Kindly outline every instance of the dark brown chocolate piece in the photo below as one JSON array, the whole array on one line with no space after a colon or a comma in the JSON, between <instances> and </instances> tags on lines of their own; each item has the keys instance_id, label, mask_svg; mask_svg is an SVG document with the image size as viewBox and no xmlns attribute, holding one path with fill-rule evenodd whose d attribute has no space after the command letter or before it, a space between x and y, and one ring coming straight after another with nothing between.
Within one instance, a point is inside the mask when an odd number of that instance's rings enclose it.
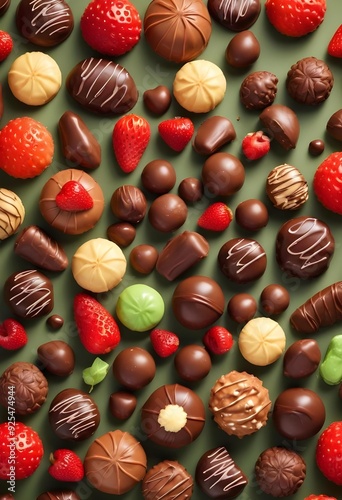
<instances>
[{"instance_id":1,"label":"dark brown chocolate piece","mask_svg":"<svg viewBox=\"0 0 342 500\"><path fill-rule=\"evenodd\" d=\"M260 303L263 310L269 315L276 315L280 314L285 311L288 307L290 302L290 295L287 289L281 285L277 284L270 284L263 289L261 293L260 299Z\"/></svg>"},{"instance_id":2,"label":"dark brown chocolate piece","mask_svg":"<svg viewBox=\"0 0 342 500\"><path fill-rule=\"evenodd\" d=\"M154 378L156 371L156 364L151 354L143 348L137 347L130 347L122 350L115 358L112 367L114 376L119 383L126 388L132 390L137 390L142 388L149 384Z\"/></svg>"},{"instance_id":3,"label":"dark brown chocolate piece","mask_svg":"<svg viewBox=\"0 0 342 500\"><path fill-rule=\"evenodd\" d=\"M253 318L257 310L257 302L254 297L247 293L240 293L234 295L229 301L227 307L227 311L229 315L232 320L238 323L245 323Z\"/></svg>"},{"instance_id":4,"label":"dark brown chocolate piece","mask_svg":"<svg viewBox=\"0 0 342 500\"><path fill-rule=\"evenodd\" d=\"M31 225L22 230L16 239L14 247L14 253L31 263L46 270L59 272L66 269L68 265L68 258L63 248L53 239L45 233L42 229L35 225Z\"/></svg>"},{"instance_id":5,"label":"dark brown chocolate piece","mask_svg":"<svg viewBox=\"0 0 342 500\"><path fill-rule=\"evenodd\" d=\"M287 75L286 86L289 95L297 102L309 105L317 105L326 100L329 96L333 87L334 81L333 75L326 63L322 60L312 57L307 57L298 61L296 64L292 65Z\"/></svg>"},{"instance_id":6,"label":"dark brown chocolate piece","mask_svg":"<svg viewBox=\"0 0 342 500\"><path fill-rule=\"evenodd\" d=\"M148 212L148 219L153 228L163 233L174 231L183 225L187 217L188 211L185 202L178 196L172 193L167 193L160 196L153 201Z\"/></svg>"},{"instance_id":7,"label":"dark brown chocolate piece","mask_svg":"<svg viewBox=\"0 0 342 500\"><path fill-rule=\"evenodd\" d=\"M257 71L248 75L241 84L240 89L240 99L243 105L249 110L261 110L272 104L276 96L278 79L274 74L268 71Z\"/></svg>"},{"instance_id":8,"label":"dark brown chocolate piece","mask_svg":"<svg viewBox=\"0 0 342 500\"><path fill-rule=\"evenodd\" d=\"M112 415L116 418L120 420L127 420L133 413L136 407L137 403L137 399L135 395L131 393L123 391L118 391L111 394L109 401L109 408Z\"/></svg>"},{"instance_id":9,"label":"dark brown chocolate piece","mask_svg":"<svg viewBox=\"0 0 342 500\"><path fill-rule=\"evenodd\" d=\"M130 262L133 268L138 272L142 274L148 274L152 272L155 267L158 257L158 250L154 247L150 245L142 244L133 248L129 256Z\"/></svg>"},{"instance_id":10,"label":"dark brown chocolate piece","mask_svg":"<svg viewBox=\"0 0 342 500\"><path fill-rule=\"evenodd\" d=\"M293 312L290 318L290 321L293 328L299 332L305 334L315 333L319 328L333 325L337 322L342 320L342 281L339 281L323 289L315 294Z\"/></svg>"},{"instance_id":11,"label":"dark brown chocolate piece","mask_svg":"<svg viewBox=\"0 0 342 500\"><path fill-rule=\"evenodd\" d=\"M0 0L0 17L6 12L10 5L11 1L12 0Z\"/></svg>"},{"instance_id":12,"label":"dark brown chocolate piece","mask_svg":"<svg viewBox=\"0 0 342 500\"><path fill-rule=\"evenodd\" d=\"M261 200L255 199L248 199L238 204L235 211L235 219L238 225L247 230L253 231L257 231L266 226L268 222L269 218L268 210L266 206Z\"/></svg>"},{"instance_id":13,"label":"dark brown chocolate piece","mask_svg":"<svg viewBox=\"0 0 342 500\"><path fill-rule=\"evenodd\" d=\"M325 272L328 268L334 252L335 245L333 236L328 225L324 222L313 217L302 216L290 220L284 223L281 227L276 238L276 258L278 263L282 270L293 276L303 279L313 278Z\"/></svg>"},{"instance_id":14,"label":"dark brown chocolate piece","mask_svg":"<svg viewBox=\"0 0 342 500\"><path fill-rule=\"evenodd\" d=\"M203 196L203 185L200 179L198 179L193 177L189 177L182 180L179 185L178 189L178 193L181 198L187 203L194 203L201 200Z\"/></svg>"},{"instance_id":15,"label":"dark brown chocolate piece","mask_svg":"<svg viewBox=\"0 0 342 500\"><path fill-rule=\"evenodd\" d=\"M64 324L64 320L60 315L54 314L55 315L51 315L48 319L47 317L47 323L52 329L56 330L60 329L63 325Z\"/></svg>"},{"instance_id":16,"label":"dark brown chocolate piece","mask_svg":"<svg viewBox=\"0 0 342 500\"><path fill-rule=\"evenodd\" d=\"M169 108L171 104L172 97L169 88L163 85L159 85L153 89L146 90L143 94L143 101L148 110L152 113L159 116L165 113Z\"/></svg>"},{"instance_id":17,"label":"dark brown chocolate piece","mask_svg":"<svg viewBox=\"0 0 342 500\"><path fill-rule=\"evenodd\" d=\"M220 249L218 255L218 261L220 269L225 276L236 283L245 284L258 279L262 276L266 269L267 259L265 251L261 245L256 240L245 238L233 238L225 243Z\"/></svg>"},{"instance_id":18,"label":"dark brown chocolate piece","mask_svg":"<svg viewBox=\"0 0 342 500\"><path fill-rule=\"evenodd\" d=\"M37 350L38 358L40 362L40 369L44 369L53 374L62 377L70 375L73 371L75 366L75 355L71 346L65 342L60 340L53 340L40 345Z\"/></svg>"},{"instance_id":19,"label":"dark brown chocolate piece","mask_svg":"<svg viewBox=\"0 0 342 500\"><path fill-rule=\"evenodd\" d=\"M258 458L255 465L255 478L259 486L264 493L269 494L274 497L285 497L296 493L303 483L306 476L306 465L302 457L297 453L290 449L276 446L267 449L262 452Z\"/></svg>"},{"instance_id":20,"label":"dark brown chocolate piece","mask_svg":"<svg viewBox=\"0 0 342 500\"><path fill-rule=\"evenodd\" d=\"M76 65L70 72L66 81L66 87L71 96L85 109L98 114L111 115L116 115L126 113L132 109L136 103L138 98L138 91L133 79L126 69L119 64L109 60L93 58L87 58Z\"/></svg>"},{"instance_id":21,"label":"dark brown chocolate piece","mask_svg":"<svg viewBox=\"0 0 342 500\"><path fill-rule=\"evenodd\" d=\"M125 184L117 188L113 193L110 204L112 212L117 218L126 222L134 223L138 223L145 217L147 205L145 196L139 188L133 185Z\"/></svg>"},{"instance_id":22,"label":"dark brown chocolate piece","mask_svg":"<svg viewBox=\"0 0 342 500\"><path fill-rule=\"evenodd\" d=\"M36 500L81 500L79 495L74 491L70 490L54 490L50 491L47 491L39 495Z\"/></svg>"},{"instance_id":23,"label":"dark brown chocolate piece","mask_svg":"<svg viewBox=\"0 0 342 500\"><path fill-rule=\"evenodd\" d=\"M154 391L143 405L141 415L141 425L143 430L152 441L160 445L170 448L180 448L189 444L195 440L203 430L205 419L205 410L203 402L195 392L188 388L178 384L168 384L160 387Z\"/></svg>"},{"instance_id":24,"label":"dark brown chocolate piece","mask_svg":"<svg viewBox=\"0 0 342 500\"><path fill-rule=\"evenodd\" d=\"M179 376L184 380L188 382L193 382L201 380L207 376L211 369L212 364L210 356L208 352L204 347L195 344L191 344L183 347L177 351L174 360L174 366Z\"/></svg>"},{"instance_id":25,"label":"dark brown chocolate piece","mask_svg":"<svg viewBox=\"0 0 342 500\"><path fill-rule=\"evenodd\" d=\"M323 152L325 148L325 144L323 140L321 139L317 139L311 141L308 148L309 152L312 156L318 156L323 153Z\"/></svg>"},{"instance_id":26,"label":"dark brown chocolate piece","mask_svg":"<svg viewBox=\"0 0 342 500\"><path fill-rule=\"evenodd\" d=\"M245 180L245 170L243 165L237 157L228 153L223 152L219 152L210 156L205 162L202 169L202 180L204 188L204 192L210 196L229 196L234 194L241 189Z\"/></svg>"},{"instance_id":27,"label":"dark brown chocolate piece","mask_svg":"<svg viewBox=\"0 0 342 500\"><path fill-rule=\"evenodd\" d=\"M249 66L255 62L259 58L260 52L260 44L253 32L248 30L244 30L237 34L232 38L228 44L225 52L225 56L227 63L236 68L245 68Z\"/></svg>"},{"instance_id":28,"label":"dark brown chocolate piece","mask_svg":"<svg viewBox=\"0 0 342 500\"><path fill-rule=\"evenodd\" d=\"M284 355L283 362L283 372L285 376L295 379L305 378L315 372L321 360L321 353L319 345L315 339L302 339L294 342L288 347Z\"/></svg>"},{"instance_id":29,"label":"dark brown chocolate piece","mask_svg":"<svg viewBox=\"0 0 342 500\"><path fill-rule=\"evenodd\" d=\"M294 111L286 106L279 104L273 104L273 105L266 107L259 116L259 118L266 129L270 137L275 139L285 150L289 150L295 148L300 134L300 126L298 118Z\"/></svg>"},{"instance_id":30,"label":"dark brown chocolate piece","mask_svg":"<svg viewBox=\"0 0 342 500\"><path fill-rule=\"evenodd\" d=\"M144 168L141 174L141 180L144 188L151 192L159 195L164 194L168 192L174 187L176 180L176 172L174 168L170 162L166 160L162 159L156 159L148 163Z\"/></svg>"},{"instance_id":31,"label":"dark brown chocolate piece","mask_svg":"<svg viewBox=\"0 0 342 500\"><path fill-rule=\"evenodd\" d=\"M101 147L98 141L79 115L70 111L66 111L61 117L58 123L58 128L62 146L62 153L66 160L71 163L70 167L79 167L87 169L95 169L101 164Z\"/></svg>"},{"instance_id":32,"label":"dark brown chocolate piece","mask_svg":"<svg viewBox=\"0 0 342 500\"><path fill-rule=\"evenodd\" d=\"M199 127L193 141L193 147L196 152L203 155L209 155L214 153L220 149L224 145L233 141L236 137L236 132L233 124L228 118L220 116L211 116L204 121Z\"/></svg>"},{"instance_id":33,"label":"dark brown chocolate piece","mask_svg":"<svg viewBox=\"0 0 342 500\"><path fill-rule=\"evenodd\" d=\"M185 231L169 240L160 253L156 265L156 270L163 276L171 282L202 259L208 255L209 251L209 243L203 236L196 232L190 231Z\"/></svg>"},{"instance_id":34,"label":"dark brown chocolate piece","mask_svg":"<svg viewBox=\"0 0 342 500\"><path fill-rule=\"evenodd\" d=\"M207 498L220 500L227 500L235 498L240 495L248 483L248 478L236 464L224 446L215 448L209 450L202 455L197 464L195 474L196 481L200 488Z\"/></svg>"},{"instance_id":35,"label":"dark brown chocolate piece","mask_svg":"<svg viewBox=\"0 0 342 500\"><path fill-rule=\"evenodd\" d=\"M259 16L261 9L260 0L238 0L234 1L226 0L208 0L208 8L212 17L220 23L224 27L233 31L242 31L247 29L255 23Z\"/></svg>"},{"instance_id":36,"label":"dark brown chocolate piece","mask_svg":"<svg viewBox=\"0 0 342 500\"><path fill-rule=\"evenodd\" d=\"M142 483L142 494L144 500L170 500L174 499L185 500L192 498L193 488L193 481L192 477L186 469L177 461L165 460L160 462L147 471Z\"/></svg>"},{"instance_id":37,"label":"dark brown chocolate piece","mask_svg":"<svg viewBox=\"0 0 342 500\"><path fill-rule=\"evenodd\" d=\"M123 248L128 246L134 241L136 234L136 229L131 223L127 222L119 222L110 225L107 229L107 238L111 241L115 243L119 246Z\"/></svg>"},{"instance_id":38,"label":"dark brown chocolate piece","mask_svg":"<svg viewBox=\"0 0 342 500\"><path fill-rule=\"evenodd\" d=\"M272 170L268 175L266 182L266 193L275 208L282 210L295 210L299 208L307 201L309 196L308 189L308 184L303 175L296 167L286 164L282 164L272 169Z\"/></svg>"},{"instance_id":39,"label":"dark brown chocolate piece","mask_svg":"<svg viewBox=\"0 0 342 500\"><path fill-rule=\"evenodd\" d=\"M330 136L338 141L342 141L342 109L339 109L339 110L332 114L327 123L326 128L327 131Z\"/></svg>"}]
</instances>

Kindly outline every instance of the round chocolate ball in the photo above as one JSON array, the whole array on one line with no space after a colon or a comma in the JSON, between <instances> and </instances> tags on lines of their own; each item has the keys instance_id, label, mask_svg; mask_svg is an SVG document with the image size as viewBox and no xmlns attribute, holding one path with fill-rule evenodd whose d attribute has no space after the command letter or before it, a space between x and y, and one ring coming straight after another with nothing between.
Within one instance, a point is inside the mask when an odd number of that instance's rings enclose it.
<instances>
[{"instance_id":1,"label":"round chocolate ball","mask_svg":"<svg viewBox=\"0 0 342 500\"><path fill-rule=\"evenodd\" d=\"M210 356L204 347L195 344L193 345L188 345L177 351L174 361L175 368L179 376L184 380L190 382L194 382L205 378L208 374L211 368L211 360Z\"/></svg>"},{"instance_id":2,"label":"round chocolate ball","mask_svg":"<svg viewBox=\"0 0 342 500\"><path fill-rule=\"evenodd\" d=\"M226 49L225 56L227 63L233 67L238 68L245 68L249 66L255 62L259 58L260 52L260 44L254 34L249 30L245 30L238 33L232 38L228 44Z\"/></svg>"},{"instance_id":3,"label":"round chocolate ball","mask_svg":"<svg viewBox=\"0 0 342 500\"><path fill-rule=\"evenodd\" d=\"M243 165L237 157L228 153L221 152L211 155L205 162L202 169L202 180L205 194L209 197L222 196L229 196L234 194L242 188L245 178L245 170Z\"/></svg>"},{"instance_id":4,"label":"round chocolate ball","mask_svg":"<svg viewBox=\"0 0 342 500\"><path fill-rule=\"evenodd\" d=\"M248 75L241 84L240 89L240 99L242 104L249 110L260 110L270 105L274 102L277 92L277 88L278 78L272 73L268 71L257 71Z\"/></svg>"},{"instance_id":5,"label":"round chocolate ball","mask_svg":"<svg viewBox=\"0 0 342 500\"><path fill-rule=\"evenodd\" d=\"M321 139L315 139L310 142L309 145L308 149L310 154L313 156L318 156L323 153L323 152L325 148L325 144L323 140Z\"/></svg>"},{"instance_id":6,"label":"round chocolate ball","mask_svg":"<svg viewBox=\"0 0 342 500\"><path fill-rule=\"evenodd\" d=\"M244 229L252 231L256 231L266 226L269 220L269 216L267 208L263 202L257 199L248 199L238 204L235 211L235 219L238 225Z\"/></svg>"},{"instance_id":7,"label":"round chocolate ball","mask_svg":"<svg viewBox=\"0 0 342 500\"><path fill-rule=\"evenodd\" d=\"M249 283L258 279L263 275L266 269L267 259L265 251L261 245L255 239L241 238L233 238L222 245L218 254L218 261L219 267L222 272L227 278L236 283L241 284Z\"/></svg>"},{"instance_id":8,"label":"round chocolate ball","mask_svg":"<svg viewBox=\"0 0 342 500\"><path fill-rule=\"evenodd\" d=\"M138 223L143 219L146 213L147 204L145 196L141 190L137 187L132 185L122 185L115 190L112 196L110 204L113 214L119 219L133 224Z\"/></svg>"},{"instance_id":9,"label":"round chocolate ball","mask_svg":"<svg viewBox=\"0 0 342 500\"><path fill-rule=\"evenodd\" d=\"M253 318L257 310L257 302L254 297L247 293L239 293L234 295L229 301L227 307L227 311L229 315L232 320L238 323L243 323L247 322Z\"/></svg>"},{"instance_id":10,"label":"round chocolate ball","mask_svg":"<svg viewBox=\"0 0 342 500\"><path fill-rule=\"evenodd\" d=\"M146 244L141 244L134 247L130 253L129 257L130 263L134 269L138 272L142 274L148 274L152 272L156 265L157 260L159 255L158 250L154 246Z\"/></svg>"},{"instance_id":11,"label":"round chocolate ball","mask_svg":"<svg viewBox=\"0 0 342 500\"><path fill-rule=\"evenodd\" d=\"M110 225L107 229L107 238L111 241L115 243L122 248L129 246L134 240L136 235L136 229L131 223L127 222L119 222Z\"/></svg>"},{"instance_id":12,"label":"round chocolate ball","mask_svg":"<svg viewBox=\"0 0 342 500\"><path fill-rule=\"evenodd\" d=\"M264 288L261 294L260 298L260 302L261 306L266 313L270 315L277 315L285 311L289 305L290 301L290 295L286 288L281 285L277 284L270 284Z\"/></svg>"},{"instance_id":13,"label":"round chocolate ball","mask_svg":"<svg viewBox=\"0 0 342 500\"><path fill-rule=\"evenodd\" d=\"M122 391L118 391L111 394L109 400L109 408L112 415L116 418L120 420L125 420L129 418L133 413L136 407L137 403L137 399L135 395L129 392Z\"/></svg>"},{"instance_id":14,"label":"round chocolate ball","mask_svg":"<svg viewBox=\"0 0 342 500\"><path fill-rule=\"evenodd\" d=\"M142 348L138 347L124 349L117 355L113 363L113 373L118 382L125 387L132 390L137 390L142 388L151 382L155 375L156 371L155 361L149 352Z\"/></svg>"},{"instance_id":15,"label":"round chocolate ball","mask_svg":"<svg viewBox=\"0 0 342 500\"><path fill-rule=\"evenodd\" d=\"M164 194L170 191L174 187L176 180L176 173L174 168L170 162L166 160L160 159L156 159L148 163L144 168L141 174L141 179L143 187L149 191L156 194Z\"/></svg>"},{"instance_id":16,"label":"round chocolate ball","mask_svg":"<svg viewBox=\"0 0 342 500\"><path fill-rule=\"evenodd\" d=\"M70 375L73 371L75 366L75 355L71 346L65 342L60 340L53 340L40 345L37 350L38 358L41 364L40 368L45 369L50 373L61 377Z\"/></svg>"},{"instance_id":17,"label":"round chocolate ball","mask_svg":"<svg viewBox=\"0 0 342 500\"><path fill-rule=\"evenodd\" d=\"M178 196L174 194L168 193L157 197L151 204L148 214L148 218L153 228L161 232L170 232L174 231L183 225L187 217L187 207L184 201Z\"/></svg>"},{"instance_id":18,"label":"round chocolate ball","mask_svg":"<svg viewBox=\"0 0 342 500\"><path fill-rule=\"evenodd\" d=\"M184 178L179 185L178 189L178 193L181 198L187 203L193 203L198 201L202 199L203 193L203 185L200 179L192 177Z\"/></svg>"},{"instance_id":19,"label":"round chocolate ball","mask_svg":"<svg viewBox=\"0 0 342 500\"><path fill-rule=\"evenodd\" d=\"M48 317L46 323L47 321L48 326L54 330L58 330L59 329L64 325L64 319L59 315L55 314Z\"/></svg>"}]
</instances>

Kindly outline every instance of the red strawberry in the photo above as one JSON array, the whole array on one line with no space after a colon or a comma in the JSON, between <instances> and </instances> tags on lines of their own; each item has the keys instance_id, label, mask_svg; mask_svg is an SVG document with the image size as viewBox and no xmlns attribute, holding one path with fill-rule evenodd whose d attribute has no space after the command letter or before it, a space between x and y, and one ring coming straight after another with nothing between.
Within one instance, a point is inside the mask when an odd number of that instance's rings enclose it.
<instances>
[{"instance_id":1,"label":"red strawberry","mask_svg":"<svg viewBox=\"0 0 342 500\"><path fill-rule=\"evenodd\" d=\"M183 150L190 141L194 133L194 125L192 121L188 118L180 117L169 119L162 122L158 125L158 130L160 135L167 145L175 151L179 152Z\"/></svg>"},{"instance_id":2,"label":"red strawberry","mask_svg":"<svg viewBox=\"0 0 342 500\"><path fill-rule=\"evenodd\" d=\"M0 168L13 177L24 179L34 177L39 175L51 164L54 151L54 144L53 139L50 133L44 125L30 117L20 117L9 121L0 132Z\"/></svg>"},{"instance_id":3,"label":"red strawberry","mask_svg":"<svg viewBox=\"0 0 342 500\"><path fill-rule=\"evenodd\" d=\"M92 0L86 8L81 18L80 25L83 38L93 49L103 54L114 56L121 55L129 51L138 43L141 33L141 20L138 12L134 5L128 0Z\"/></svg>"},{"instance_id":4,"label":"red strawberry","mask_svg":"<svg viewBox=\"0 0 342 500\"><path fill-rule=\"evenodd\" d=\"M13 41L9 33L6 32L2 30L0 30L0 62L6 59L11 52L13 48Z\"/></svg>"},{"instance_id":5,"label":"red strawberry","mask_svg":"<svg viewBox=\"0 0 342 500\"><path fill-rule=\"evenodd\" d=\"M178 349L179 345L179 340L178 336L174 333L166 330L160 329L153 329L150 334L150 339L152 343L153 348L157 354L161 357L167 357L171 355Z\"/></svg>"},{"instance_id":6,"label":"red strawberry","mask_svg":"<svg viewBox=\"0 0 342 500\"><path fill-rule=\"evenodd\" d=\"M313 184L314 191L318 199L322 204L327 209L342 215L342 152L334 152L327 157L318 167L314 175Z\"/></svg>"},{"instance_id":7,"label":"red strawberry","mask_svg":"<svg viewBox=\"0 0 342 500\"><path fill-rule=\"evenodd\" d=\"M329 480L338 485L342 485L342 469L341 465L342 447L342 421L337 421L330 424L319 436L316 448L316 464L324 476Z\"/></svg>"},{"instance_id":8,"label":"red strawberry","mask_svg":"<svg viewBox=\"0 0 342 500\"><path fill-rule=\"evenodd\" d=\"M205 209L205 210L199 218L197 222L198 226L204 229L214 231L224 231L230 224L233 218L233 214L231 210L227 205L222 202L215 202Z\"/></svg>"},{"instance_id":9,"label":"red strawberry","mask_svg":"<svg viewBox=\"0 0 342 500\"><path fill-rule=\"evenodd\" d=\"M77 181L71 180L64 184L59 192L56 196L56 203L59 208L66 211L73 211L71 212L90 210L93 206L93 199L83 185Z\"/></svg>"},{"instance_id":10,"label":"red strawberry","mask_svg":"<svg viewBox=\"0 0 342 500\"><path fill-rule=\"evenodd\" d=\"M23 326L17 321L13 319L5 319L0 326L0 346L8 350L16 350L21 348L26 345L28 340L26 332Z\"/></svg>"},{"instance_id":11,"label":"red strawberry","mask_svg":"<svg viewBox=\"0 0 342 500\"><path fill-rule=\"evenodd\" d=\"M223 354L229 351L233 345L233 338L230 332L225 328L221 326L213 326L206 332L202 340L206 348L213 354Z\"/></svg>"},{"instance_id":12,"label":"red strawberry","mask_svg":"<svg viewBox=\"0 0 342 500\"><path fill-rule=\"evenodd\" d=\"M328 45L328 46L327 50L329 55L333 57L342 58L342 25L340 25L332 37Z\"/></svg>"},{"instance_id":13,"label":"red strawberry","mask_svg":"<svg viewBox=\"0 0 342 500\"><path fill-rule=\"evenodd\" d=\"M118 325L114 319L104 306L91 296L84 293L78 293L74 299L74 316L81 341L86 350L93 354L104 354L113 350L120 343L120 331Z\"/></svg>"},{"instance_id":14,"label":"red strawberry","mask_svg":"<svg viewBox=\"0 0 342 500\"><path fill-rule=\"evenodd\" d=\"M242 142L242 151L248 160L255 160L259 159L267 154L270 150L270 138L261 131L256 131L258 132L249 133L245 136Z\"/></svg>"},{"instance_id":15,"label":"red strawberry","mask_svg":"<svg viewBox=\"0 0 342 500\"><path fill-rule=\"evenodd\" d=\"M18 421L14 423L11 419L12 414L9 410L8 417L8 422L0 424L0 480L8 480L11 475L14 475L17 480L26 478L32 475L39 465L44 452L42 443L38 434L30 427ZM11 410L11 404L7 407Z\"/></svg>"},{"instance_id":16,"label":"red strawberry","mask_svg":"<svg viewBox=\"0 0 342 500\"><path fill-rule=\"evenodd\" d=\"M265 6L267 17L276 30L285 35L292 37L300 37L316 30L323 20L326 10L326 0L266 0Z\"/></svg>"},{"instance_id":17,"label":"red strawberry","mask_svg":"<svg viewBox=\"0 0 342 500\"><path fill-rule=\"evenodd\" d=\"M48 469L51 476L58 480L63 481L74 482L81 481L84 476L84 469L82 461L76 453L70 450L66 449L59 449L50 454L50 460L51 464Z\"/></svg>"},{"instance_id":18,"label":"red strawberry","mask_svg":"<svg viewBox=\"0 0 342 500\"><path fill-rule=\"evenodd\" d=\"M129 114L120 118L116 123L113 130L112 140L114 152L118 163L121 169L126 173L130 173L137 167L142 156L149 143L151 132L149 123L142 117L134 114Z\"/></svg>"},{"instance_id":19,"label":"red strawberry","mask_svg":"<svg viewBox=\"0 0 342 500\"><path fill-rule=\"evenodd\" d=\"M328 496L324 494L314 495L316 494L312 494L304 498L304 500L338 500L334 497Z\"/></svg>"}]
</instances>

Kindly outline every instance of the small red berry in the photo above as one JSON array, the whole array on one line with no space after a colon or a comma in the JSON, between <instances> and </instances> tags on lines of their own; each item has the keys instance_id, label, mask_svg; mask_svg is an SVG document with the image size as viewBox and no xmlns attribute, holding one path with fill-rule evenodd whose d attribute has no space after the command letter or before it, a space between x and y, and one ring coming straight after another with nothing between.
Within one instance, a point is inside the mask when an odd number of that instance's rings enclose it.
<instances>
[{"instance_id":1,"label":"small red berry","mask_svg":"<svg viewBox=\"0 0 342 500\"><path fill-rule=\"evenodd\" d=\"M4 61L9 55L11 52L13 48L13 42L12 38L9 33L6 32L2 30L0 30L0 62Z\"/></svg>"},{"instance_id":2,"label":"small red berry","mask_svg":"<svg viewBox=\"0 0 342 500\"><path fill-rule=\"evenodd\" d=\"M261 131L250 133L246 135L242 142L242 151L248 160L256 160L261 158L267 154L270 150L270 138Z\"/></svg>"},{"instance_id":3,"label":"small red berry","mask_svg":"<svg viewBox=\"0 0 342 500\"><path fill-rule=\"evenodd\" d=\"M216 355L224 354L229 351L232 347L234 342L233 338L230 332L225 328L221 326L214 326L208 329L202 340L205 347L213 354L218 354Z\"/></svg>"},{"instance_id":4,"label":"small red berry","mask_svg":"<svg viewBox=\"0 0 342 500\"><path fill-rule=\"evenodd\" d=\"M204 229L218 232L223 231L229 226L233 218L233 214L231 210L225 203L221 202L216 202L209 206L198 219L198 226Z\"/></svg>"},{"instance_id":5,"label":"small red berry","mask_svg":"<svg viewBox=\"0 0 342 500\"><path fill-rule=\"evenodd\" d=\"M161 357L167 357L171 355L178 349L179 345L179 338L175 333L161 329L153 329L150 334L150 338L153 348L157 354Z\"/></svg>"}]
</instances>

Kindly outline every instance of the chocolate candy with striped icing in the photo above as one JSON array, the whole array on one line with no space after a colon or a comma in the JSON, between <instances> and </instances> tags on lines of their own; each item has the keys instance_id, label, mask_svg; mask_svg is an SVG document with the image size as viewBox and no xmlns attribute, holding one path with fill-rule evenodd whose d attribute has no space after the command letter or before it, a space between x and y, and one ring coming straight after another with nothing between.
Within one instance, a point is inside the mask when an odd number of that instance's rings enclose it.
<instances>
[{"instance_id":1,"label":"chocolate candy with striped icing","mask_svg":"<svg viewBox=\"0 0 342 500\"><path fill-rule=\"evenodd\" d=\"M233 238L222 245L222 246L218 254L218 261L220 269L224 275L235 283L244 284L249 283L260 278L266 270L267 259L265 251L261 245L256 240L245 238Z\"/></svg>"}]
</instances>

